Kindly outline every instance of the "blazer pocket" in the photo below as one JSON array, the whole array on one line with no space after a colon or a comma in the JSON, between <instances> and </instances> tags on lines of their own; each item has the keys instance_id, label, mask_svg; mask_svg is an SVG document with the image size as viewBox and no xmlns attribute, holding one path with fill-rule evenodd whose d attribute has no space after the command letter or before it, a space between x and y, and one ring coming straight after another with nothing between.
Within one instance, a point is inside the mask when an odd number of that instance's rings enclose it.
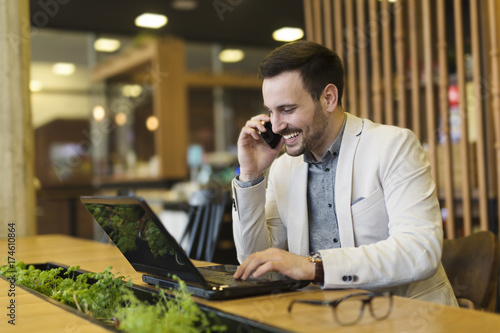
<instances>
[{"instance_id":1,"label":"blazer pocket","mask_svg":"<svg viewBox=\"0 0 500 333\"><path fill-rule=\"evenodd\" d=\"M356 246L374 243L388 238L389 234L388 227L388 216L385 204L383 192L381 188L378 188L365 198L355 203L351 208L355 241Z\"/></svg>"},{"instance_id":2,"label":"blazer pocket","mask_svg":"<svg viewBox=\"0 0 500 333\"><path fill-rule=\"evenodd\" d=\"M360 200L358 199L354 200L354 204L351 206L351 210L353 218L357 215L363 212L368 209L374 205L379 201L384 198L383 192L381 188L379 186L376 190L366 197Z\"/></svg>"}]
</instances>

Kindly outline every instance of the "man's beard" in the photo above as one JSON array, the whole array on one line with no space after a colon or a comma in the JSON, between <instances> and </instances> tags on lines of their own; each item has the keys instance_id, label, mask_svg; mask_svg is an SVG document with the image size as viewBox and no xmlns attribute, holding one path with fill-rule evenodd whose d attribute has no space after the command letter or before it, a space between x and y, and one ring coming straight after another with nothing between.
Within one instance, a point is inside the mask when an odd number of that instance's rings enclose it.
<instances>
[{"instance_id":1,"label":"man's beard","mask_svg":"<svg viewBox=\"0 0 500 333\"><path fill-rule=\"evenodd\" d=\"M295 151L291 151L285 144L285 152L291 156L298 156L313 150L323 136L325 132L328 125L328 120L326 116L322 111L321 106L318 101L315 108L313 119L313 123L307 127L305 131L304 130L300 131L301 138L301 142L299 147Z\"/></svg>"}]
</instances>

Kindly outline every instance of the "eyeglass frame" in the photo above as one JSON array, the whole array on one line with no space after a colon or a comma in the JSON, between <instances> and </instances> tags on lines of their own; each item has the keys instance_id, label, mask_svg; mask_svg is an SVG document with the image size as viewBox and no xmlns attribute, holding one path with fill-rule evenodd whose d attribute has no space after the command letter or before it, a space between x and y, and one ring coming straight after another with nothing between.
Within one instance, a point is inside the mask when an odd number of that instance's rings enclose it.
<instances>
[{"instance_id":1,"label":"eyeglass frame","mask_svg":"<svg viewBox=\"0 0 500 333\"><path fill-rule=\"evenodd\" d=\"M378 321L388 318L392 312L393 304L393 292L361 292L357 293L349 294L339 299L330 301L310 300L295 299L290 302L288 309L288 313L290 313L294 304L299 303L315 305L329 306L333 308L334 315L336 322L342 326L348 326L353 325L357 323L362 319L364 311L365 305L369 303L370 313L372 318ZM362 296L368 297L359 300L363 302L358 316L356 320L351 322L346 323L339 320L337 313L337 306L342 302L351 298ZM389 308L386 315L379 317L375 316L372 306L372 299L376 297L389 297Z\"/></svg>"}]
</instances>

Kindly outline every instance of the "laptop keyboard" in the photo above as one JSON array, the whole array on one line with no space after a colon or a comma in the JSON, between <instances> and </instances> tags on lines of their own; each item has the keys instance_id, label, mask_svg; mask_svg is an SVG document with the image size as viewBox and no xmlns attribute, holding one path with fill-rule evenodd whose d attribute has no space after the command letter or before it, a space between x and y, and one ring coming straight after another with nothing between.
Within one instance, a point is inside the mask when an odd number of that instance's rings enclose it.
<instances>
[{"instance_id":1,"label":"laptop keyboard","mask_svg":"<svg viewBox=\"0 0 500 333\"><path fill-rule=\"evenodd\" d=\"M228 272L219 271L211 269L207 269L199 268L198 269L205 279L205 280L211 284L218 285L228 285L233 284L238 282L240 281L236 280L232 277L232 273Z\"/></svg>"},{"instance_id":2,"label":"laptop keyboard","mask_svg":"<svg viewBox=\"0 0 500 333\"><path fill-rule=\"evenodd\" d=\"M227 271L204 267L199 267L198 270L203 276L208 283L214 285L218 286L223 285L239 285L246 286L258 284L268 284L273 281L276 281L272 277L271 273L267 273L262 276L257 278L251 277L246 280L237 280L233 278L234 271ZM232 266L230 265L222 265L225 266Z\"/></svg>"}]
</instances>

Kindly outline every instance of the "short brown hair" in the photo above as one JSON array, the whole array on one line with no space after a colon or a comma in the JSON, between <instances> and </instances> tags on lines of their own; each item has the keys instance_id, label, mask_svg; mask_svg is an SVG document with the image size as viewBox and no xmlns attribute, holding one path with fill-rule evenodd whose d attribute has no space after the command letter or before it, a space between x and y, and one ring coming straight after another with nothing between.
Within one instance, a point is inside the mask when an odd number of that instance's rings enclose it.
<instances>
[{"instance_id":1,"label":"short brown hair","mask_svg":"<svg viewBox=\"0 0 500 333\"><path fill-rule=\"evenodd\" d=\"M275 49L262 60L259 66L258 74L260 79L270 78L278 75L284 72L298 70L300 73L304 87L310 94L314 101L318 101L325 87L330 83L335 85L338 91L338 104L341 105L344 84L343 80L344 72L343 66L339 57L337 54L323 45L308 41L298 41L285 44Z\"/></svg>"}]
</instances>

